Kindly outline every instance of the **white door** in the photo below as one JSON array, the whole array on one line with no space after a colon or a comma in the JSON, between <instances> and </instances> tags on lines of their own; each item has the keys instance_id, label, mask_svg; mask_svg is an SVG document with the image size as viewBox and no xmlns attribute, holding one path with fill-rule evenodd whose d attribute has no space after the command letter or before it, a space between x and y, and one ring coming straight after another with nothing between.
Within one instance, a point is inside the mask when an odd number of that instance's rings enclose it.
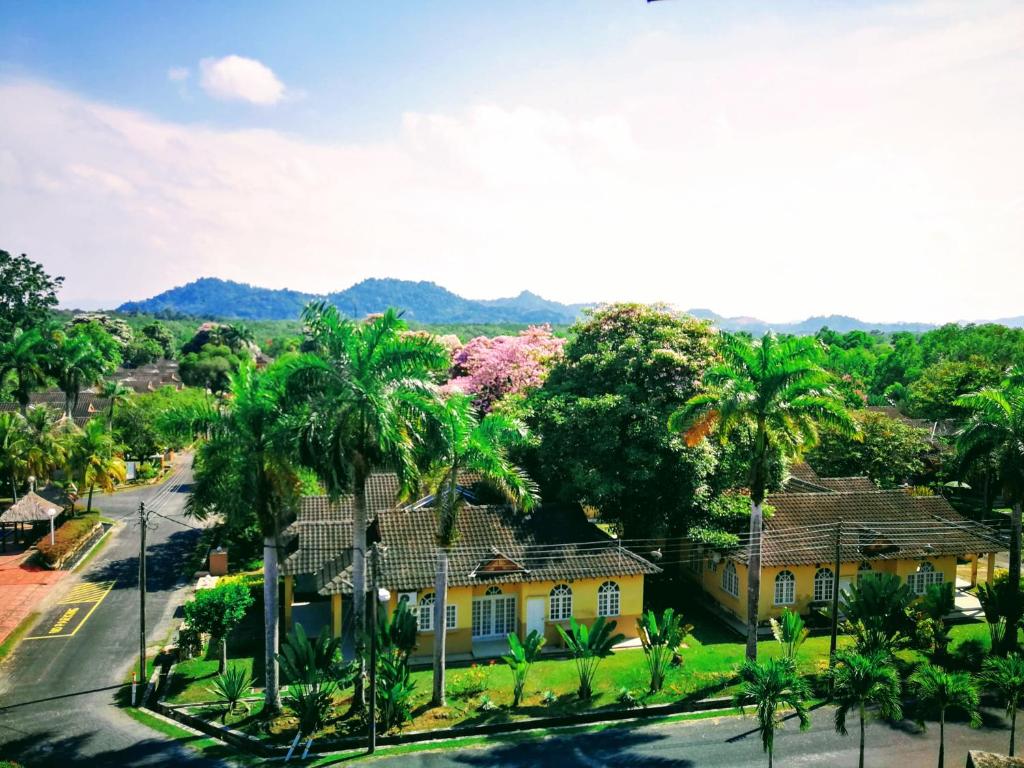
<instances>
[{"instance_id":1,"label":"white door","mask_svg":"<svg viewBox=\"0 0 1024 768\"><path fill-rule=\"evenodd\" d=\"M543 636L545 627L545 598L541 597L532 597L527 600L526 631L528 635L531 631L535 630Z\"/></svg>"}]
</instances>

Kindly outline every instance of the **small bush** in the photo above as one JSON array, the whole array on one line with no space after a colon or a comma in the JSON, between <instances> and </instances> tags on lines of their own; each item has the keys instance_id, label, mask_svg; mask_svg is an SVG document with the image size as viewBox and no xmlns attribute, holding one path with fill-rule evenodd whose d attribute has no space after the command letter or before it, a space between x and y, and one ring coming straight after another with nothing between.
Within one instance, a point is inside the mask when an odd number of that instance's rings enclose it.
<instances>
[{"instance_id":1,"label":"small bush","mask_svg":"<svg viewBox=\"0 0 1024 768\"><path fill-rule=\"evenodd\" d=\"M621 688L617 697L617 702L621 705L629 709L635 708L641 705L640 699L636 696L626 687Z\"/></svg>"},{"instance_id":2,"label":"small bush","mask_svg":"<svg viewBox=\"0 0 1024 768\"><path fill-rule=\"evenodd\" d=\"M558 699L555 693L550 690L546 690L542 695L542 703L546 705L552 705L556 703Z\"/></svg>"},{"instance_id":3,"label":"small bush","mask_svg":"<svg viewBox=\"0 0 1024 768\"><path fill-rule=\"evenodd\" d=\"M957 668L976 672L980 670L989 653L989 644L984 640L977 638L970 638L961 642L952 654Z\"/></svg>"},{"instance_id":4,"label":"small bush","mask_svg":"<svg viewBox=\"0 0 1024 768\"><path fill-rule=\"evenodd\" d=\"M138 466L136 474L136 478L139 480L150 480L158 476L159 472L159 469L149 462L141 462Z\"/></svg>"},{"instance_id":5,"label":"small bush","mask_svg":"<svg viewBox=\"0 0 1024 768\"><path fill-rule=\"evenodd\" d=\"M482 695L479 701L477 709L482 712L489 712L496 711L499 707L486 695Z\"/></svg>"},{"instance_id":6,"label":"small bush","mask_svg":"<svg viewBox=\"0 0 1024 768\"><path fill-rule=\"evenodd\" d=\"M99 512L95 511L65 521L55 530L54 545L50 545L50 536L48 532L37 542L36 547L40 556L47 565L54 566L64 557L71 552L88 536L99 521Z\"/></svg>"},{"instance_id":7,"label":"small bush","mask_svg":"<svg viewBox=\"0 0 1024 768\"><path fill-rule=\"evenodd\" d=\"M239 704L243 705L248 713L249 707L242 700L250 691L255 681L242 664L236 664L228 667L225 672L214 679L213 684L207 689L215 695L220 697L227 705L222 715L222 722L226 722L227 715L231 713Z\"/></svg>"},{"instance_id":8,"label":"small bush","mask_svg":"<svg viewBox=\"0 0 1024 768\"><path fill-rule=\"evenodd\" d=\"M469 699L482 693L486 690L487 674L485 669L475 664L457 675L453 675L453 679L450 688L450 695L455 699Z\"/></svg>"}]
</instances>

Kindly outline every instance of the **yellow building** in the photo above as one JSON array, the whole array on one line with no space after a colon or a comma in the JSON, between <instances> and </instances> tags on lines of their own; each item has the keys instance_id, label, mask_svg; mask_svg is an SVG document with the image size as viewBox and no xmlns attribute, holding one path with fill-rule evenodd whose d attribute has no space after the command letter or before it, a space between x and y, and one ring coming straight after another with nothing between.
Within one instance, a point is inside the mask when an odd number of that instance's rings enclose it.
<instances>
[{"instance_id":1,"label":"yellow building","mask_svg":"<svg viewBox=\"0 0 1024 768\"><path fill-rule=\"evenodd\" d=\"M762 568L757 621L765 622L787 608L804 614L831 603L837 580L840 591L871 573L893 573L922 595L929 585L955 581L958 557L972 562L972 581L977 582L978 560L987 559L985 579L992 579L995 553L1004 548L1002 541L988 529L961 516L941 496L918 496L904 490L878 490L865 478L820 478L807 465L800 465L782 493L772 494L766 502L773 509L765 520L762 541ZM698 548L688 564L693 578L724 612L746 624L748 613L747 582L748 551L743 546L727 551ZM836 574L837 554L840 565Z\"/></svg>"},{"instance_id":2,"label":"yellow building","mask_svg":"<svg viewBox=\"0 0 1024 768\"><path fill-rule=\"evenodd\" d=\"M446 651L449 658L478 658L498 655L507 651L506 635L512 631L522 636L534 630L544 633L551 648L561 645L556 625L568 626L570 617L589 624L599 615L617 621L617 630L629 639L637 637L636 621L643 609L644 576L660 569L593 526L579 507L544 507L528 517L500 506L467 504L459 515L460 538L450 553ZM389 611L403 600L415 612L420 628L416 657L429 657L433 649L436 558L436 514L428 499L406 506L378 510L368 531L368 540L382 545L378 582L391 592ZM343 634L348 603L351 595L351 520L343 506L307 499L291 532L298 537L298 548L285 563L286 606L294 602L296 585L302 580L321 598L330 598L332 628L336 634Z\"/></svg>"}]
</instances>

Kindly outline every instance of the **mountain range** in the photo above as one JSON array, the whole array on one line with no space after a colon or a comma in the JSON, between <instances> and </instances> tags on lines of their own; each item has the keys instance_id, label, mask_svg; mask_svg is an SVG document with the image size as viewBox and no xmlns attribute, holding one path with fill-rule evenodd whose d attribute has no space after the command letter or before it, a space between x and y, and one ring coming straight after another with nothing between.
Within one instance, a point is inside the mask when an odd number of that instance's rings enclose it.
<instances>
[{"instance_id":1,"label":"mountain range","mask_svg":"<svg viewBox=\"0 0 1024 768\"><path fill-rule=\"evenodd\" d=\"M305 293L288 289L269 289L217 278L202 278L144 300L127 302L118 307L118 311L128 313L152 313L169 312L203 318L258 320L296 319L307 302L318 300L329 302L350 317L360 317L394 307L403 310L408 319L424 324L463 323L570 324L587 308L597 304L566 304L545 299L529 291L523 291L514 297L485 300L464 298L432 282L379 278L366 279L342 291L324 294ZM842 315L815 316L799 322L772 323L751 317L725 317L707 309L688 309L689 314L708 320L723 330L744 331L757 335L769 330L802 335L812 334L826 326L841 333L856 330L891 332L899 331L922 332L937 326L924 323L873 323ZM1024 316L993 321L1010 327L1024 327Z\"/></svg>"}]
</instances>

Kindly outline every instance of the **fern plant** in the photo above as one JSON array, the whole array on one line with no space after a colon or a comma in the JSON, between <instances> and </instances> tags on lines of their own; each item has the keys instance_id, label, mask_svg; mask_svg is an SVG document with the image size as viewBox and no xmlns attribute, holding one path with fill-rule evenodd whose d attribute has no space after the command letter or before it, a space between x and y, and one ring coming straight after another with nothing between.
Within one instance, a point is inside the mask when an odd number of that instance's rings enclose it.
<instances>
[{"instance_id":1,"label":"fern plant","mask_svg":"<svg viewBox=\"0 0 1024 768\"><path fill-rule=\"evenodd\" d=\"M570 618L570 627L568 633L559 625L555 626L575 662L579 678L578 697L582 700L590 700L593 694L593 683L600 661L612 654L612 648L626 638L623 634L612 634L617 625L615 621L606 621L604 617L598 617L590 628L576 622L575 618Z\"/></svg>"},{"instance_id":2,"label":"fern plant","mask_svg":"<svg viewBox=\"0 0 1024 768\"><path fill-rule=\"evenodd\" d=\"M686 637L693 629L692 625L683 625L681 614L676 614L673 608L666 608L659 619L651 609L637 619L638 632L643 648L650 675L650 693L656 693L662 690L670 663Z\"/></svg>"}]
</instances>

